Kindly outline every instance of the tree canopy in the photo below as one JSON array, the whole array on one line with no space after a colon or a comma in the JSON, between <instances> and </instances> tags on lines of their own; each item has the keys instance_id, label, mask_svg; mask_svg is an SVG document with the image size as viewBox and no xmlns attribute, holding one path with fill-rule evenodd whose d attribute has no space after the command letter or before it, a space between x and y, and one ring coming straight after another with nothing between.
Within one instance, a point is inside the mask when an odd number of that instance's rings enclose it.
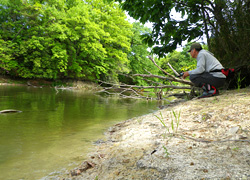
<instances>
[{"instance_id":1,"label":"tree canopy","mask_svg":"<svg viewBox=\"0 0 250 180\"><path fill-rule=\"evenodd\" d=\"M248 53L250 45L249 33L250 25L249 21L250 11L250 2L246 0L235 1L229 0L174 0L176 1L168 0L115 0L120 2L121 7L128 12L129 15L143 23L150 22L153 24L153 32L145 35L146 39L149 45L156 45L153 49L155 53L162 57L167 53L176 49L177 45L181 45L184 40L191 41L200 39L205 37L210 50L214 52L217 57L226 65L231 66L240 65L248 65L249 60ZM181 14L182 19L177 19L174 15L174 11Z\"/></svg>"},{"instance_id":2,"label":"tree canopy","mask_svg":"<svg viewBox=\"0 0 250 180\"><path fill-rule=\"evenodd\" d=\"M26 78L48 78L52 79L61 78L82 78L87 79L104 78L117 78L117 71L126 71L126 64L128 63L127 54L130 50L130 40L132 36L132 25L126 19L125 13L114 3L105 3L101 0L87 0L83 1L79 0L31 0L27 1L19 0L6 0L0 2L0 61L1 73L8 73L11 75Z\"/></svg>"},{"instance_id":3,"label":"tree canopy","mask_svg":"<svg viewBox=\"0 0 250 180\"><path fill-rule=\"evenodd\" d=\"M171 63L178 72L190 69L195 63L185 51L180 53L173 50L184 41L191 41L206 37L208 47L222 63L226 67L241 65L249 66L248 50L250 46L249 31L250 27L249 18L249 2L245 0L240 1L222 0L197 0L179 0L175 1L167 0L117 0L120 4L111 0L0 0L0 74L8 74L15 77L30 78L46 78L50 79L67 78L79 78L87 80L99 79L104 80L128 80L120 74L160 73L158 68L157 70L147 57L149 54L148 45L153 46L153 53L157 54L160 58L157 63L163 68L167 68L166 63ZM132 24L127 21L124 9L131 16L142 23L151 22L153 26L152 31L139 23ZM133 83L144 84L139 78L135 77ZM177 19L174 12L181 14L182 19Z\"/></svg>"}]
</instances>

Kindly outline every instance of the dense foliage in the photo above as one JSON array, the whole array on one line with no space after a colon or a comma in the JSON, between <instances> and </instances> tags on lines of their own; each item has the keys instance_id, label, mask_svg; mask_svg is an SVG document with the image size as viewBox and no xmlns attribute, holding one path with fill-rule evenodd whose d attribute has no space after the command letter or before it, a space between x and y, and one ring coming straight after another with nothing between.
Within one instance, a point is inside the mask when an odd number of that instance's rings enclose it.
<instances>
[{"instance_id":1,"label":"dense foliage","mask_svg":"<svg viewBox=\"0 0 250 180\"><path fill-rule=\"evenodd\" d=\"M153 53L157 54L160 59L154 58L163 69L168 69L168 62L179 72L193 69L196 64L195 59L191 59L190 55L186 53L188 47L184 47L183 52L172 51L185 40L189 41L206 36L209 48L221 62L225 66L248 65L249 34L250 24L248 20L250 3L246 1L212 1L208 0L192 1L183 0L177 1L141 0L118 0L122 8L128 11L129 15L143 23L152 22L153 30L149 29L138 23L130 24L126 19L127 17L119 5L111 0L84 0L0 0L0 74L8 74L15 77L30 78L46 78L50 79L67 78L75 78L89 80L99 79L106 80L119 80L127 83L145 85L143 79L135 76L133 80L121 74L159 74L158 70L147 57L150 53L147 47L153 45ZM182 14L182 19L175 19L174 11Z\"/></svg>"},{"instance_id":2,"label":"dense foliage","mask_svg":"<svg viewBox=\"0 0 250 180\"><path fill-rule=\"evenodd\" d=\"M13 76L28 78L49 78L53 79L62 78L73 78L94 79L98 78L107 79L116 79L118 71L128 71L126 65L128 62L127 53L130 52L130 40L132 36L131 24L126 20L126 16L122 10L114 3L107 4L100 0L87 0L83 1L79 0L32 0L28 1L18 0L6 0L0 2L0 61L1 73L7 73Z\"/></svg>"},{"instance_id":3,"label":"dense foliage","mask_svg":"<svg viewBox=\"0 0 250 180\"><path fill-rule=\"evenodd\" d=\"M230 66L243 65L248 65L249 59L248 53L250 46L250 25L249 21L250 15L250 1L246 0L235 1L229 0L179 0L175 1L169 0L115 0L121 3L122 8L127 11L129 15L143 23L150 22L153 24L153 31L145 36L147 38L147 42L152 45L157 45L153 48L155 53L163 57L168 52L170 52L176 49L177 45L181 45L183 41L187 40L188 41L197 40L201 38L206 37L209 48L213 53L214 51L216 57L222 61L224 65ZM174 12L180 13L182 18L176 18Z\"/></svg>"},{"instance_id":4,"label":"dense foliage","mask_svg":"<svg viewBox=\"0 0 250 180\"><path fill-rule=\"evenodd\" d=\"M150 33L151 31L149 28L145 27L139 23L135 22L132 29L133 35L131 41L131 50L128 54L128 58L129 62L128 66L129 70L129 74L146 74L150 73L154 74L158 74L159 70L156 66L154 66L150 59L147 57L150 53L150 51L147 44L143 42L143 38L142 37L143 34ZM127 83L130 84L134 84L145 85L145 81L138 77L134 77L133 80L129 78L121 79L122 81Z\"/></svg>"},{"instance_id":5,"label":"dense foliage","mask_svg":"<svg viewBox=\"0 0 250 180\"><path fill-rule=\"evenodd\" d=\"M249 59L250 39L250 1L244 0L231 1L222 1L216 5L216 8L214 12L214 16L216 17L216 22L214 22L212 27L211 45L211 49L221 61L225 65L229 67L246 67L250 68L249 64L250 58Z\"/></svg>"}]
</instances>

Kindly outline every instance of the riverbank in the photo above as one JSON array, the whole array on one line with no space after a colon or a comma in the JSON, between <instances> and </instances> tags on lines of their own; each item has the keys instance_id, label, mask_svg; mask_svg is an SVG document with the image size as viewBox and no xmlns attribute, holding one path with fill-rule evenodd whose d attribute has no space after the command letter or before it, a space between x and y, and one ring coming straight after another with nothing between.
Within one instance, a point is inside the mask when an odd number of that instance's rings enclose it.
<instances>
[{"instance_id":1,"label":"riverbank","mask_svg":"<svg viewBox=\"0 0 250 180\"><path fill-rule=\"evenodd\" d=\"M95 83L86 81L74 80L57 80L53 81L42 79L21 79L23 78L18 79L14 79L10 77L6 76L0 76L0 85L5 85L24 86L29 86L37 88L48 87L54 88L57 89L66 89L79 90L87 92L90 91L90 92L97 91L100 87Z\"/></svg>"},{"instance_id":2,"label":"riverbank","mask_svg":"<svg viewBox=\"0 0 250 180\"><path fill-rule=\"evenodd\" d=\"M105 140L98 140L95 144L96 150L89 154L88 158L83 161L82 165L70 171L63 175L51 175L46 179L92 179L173 179L250 179L250 88L238 90L223 92L220 96L202 99L196 99L182 103L172 107L167 107L154 113L132 119L119 123L107 130Z\"/></svg>"}]
</instances>

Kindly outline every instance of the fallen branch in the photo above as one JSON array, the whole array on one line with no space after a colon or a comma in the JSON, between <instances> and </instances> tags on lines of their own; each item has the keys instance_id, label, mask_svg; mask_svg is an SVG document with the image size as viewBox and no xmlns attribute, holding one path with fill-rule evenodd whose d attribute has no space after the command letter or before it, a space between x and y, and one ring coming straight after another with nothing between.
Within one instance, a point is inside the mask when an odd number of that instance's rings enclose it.
<instances>
[{"instance_id":1,"label":"fallen branch","mask_svg":"<svg viewBox=\"0 0 250 180\"><path fill-rule=\"evenodd\" d=\"M184 98L182 97L187 96L187 93L183 92L184 93L176 93L168 95L168 97L174 96L178 98Z\"/></svg>"},{"instance_id":2,"label":"fallen branch","mask_svg":"<svg viewBox=\"0 0 250 180\"><path fill-rule=\"evenodd\" d=\"M155 66L159 69L166 75L167 75L173 79L173 80L176 79L175 77L167 72L157 65L157 64L151 56L148 56L149 59L153 62Z\"/></svg>"},{"instance_id":3,"label":"fallen branch","mask_svg":"<svg viewBox=\"0 0 250 180\"><path fill-rule=\"evenodd\" d=\"M150 80L144 78L155 78L162 79L168 81L172 86L172 81L173 79L163 76L155 75L148 71L145 72L147 72L150 74L131 74L133 75L122 74L122 75L132 78L137 76L141 77L145 77L141 80L146 80L144 81L150 82L154 84L159 84L164 85L161 83Z\"/></svg>"},{"instance_id":4,"label":"fallen branch","mask_svg":"<svg viewBox=\"0 0 250 180\"><path fill-rule=\"evenodd\" d=\"M163 72L166 76L155 75L150 72L146 70L145 71L149 74L134 74L130 75L126 74L121 74L128 77L132 79L134 79L134 77L138 76L149 84L148 86L143 86L133 85L114 83L106 82L99 80L96 81L100 82L100 86L103 84L110 86L108 87L102 87L102 90L97 92L98 93L106 93L112 95L118 95L124 97L129 97L134 98L134 94L137 98L149 98L148 96L153 96L151 91L151 95L149 91L143 91L146 89L154 89L154 92L157 97L158 100L162 100L165 93L162 89L167 89L167 91L174 89L187 89L192 91L193 83L190 81L175 77L158 66L152 57L148 56L149 59L153 62L155 66ZM164 81L162 83L153 81L152 79L145 79L147 78L156 78L161 79L169 82L166 86ZM178 82L184 84L184 86L178 86L172 84L173 81ZM169 63L168 62L168 66L173 70L177 77L179 75ZM128 92L131 95L127 96ZM147 97L144 96L146 93ZM149 97L152 99L154 98Z\"/></svg>"},{"instance_id":5,"label":"fallen branch","mask_svg":"<svg viewBox=\"0 0 250 180\"><path fill-rule=\"evenodd\" d=\"M193 86L194 84L190 81L185 80L183 79L177 78L164 70L160 67L159 67L151 56L148 56L148 57L154 64L157 68L161 70L164 74L169 76L170 77L172 81L181 82L179 83L187 84Z\"/></svg>"},{"instance_id":6,"label":"fallen branch","mask_svg":"<svg viewBox=\"0 0 250 180\"><path fill-rule=\"evenodd\" d=\"M130 76L132 76L146 77L149 78L157 78L165 80L170 80L171 81L174 79L166 77L157 75L149 74L134 74Z\"/></svg>"},{"instance_id":7,"label":"fallen branch","mask_svg":"<svg viewBox=\"0 0 250 180\"><path fill-rule=\"evenodd\" d=\"M181 74L177 73L177 71L173 68L169 62L167 64L170 68L175 74L178 78L180 75Z\"/></svg>"},{"instance_id":8,"label":"fallen branch","mask_svg":"<svg viewBox=\"0 0 250 180\"><path fill-rule=\"evenodd\" d=\"M148 89L152 89L157 88L161 89L164 88L179 89L191 89L191 87L189 86L179 86L169 85L153 86L141 86L135 85L119 84L115 84L106 82L99 80L98 81L103 83L106 84L114 86L118 88L119 87L123 88L127 87L128 88L133 88Z\"/></svg>"}]
</instances>

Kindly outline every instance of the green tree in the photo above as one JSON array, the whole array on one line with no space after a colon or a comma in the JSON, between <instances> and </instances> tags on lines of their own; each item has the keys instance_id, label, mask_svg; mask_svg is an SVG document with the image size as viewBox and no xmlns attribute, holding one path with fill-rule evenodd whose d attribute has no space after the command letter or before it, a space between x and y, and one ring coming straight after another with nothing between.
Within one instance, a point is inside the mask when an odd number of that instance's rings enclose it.
<instances>
[{"instance_id":1,"label":"green tree","mask_svg":"<svg viewBox=\"0 0 250 180\"><path fill-rule=\"evenodd\" d=\"M130 50L131 24L126 21L126 16L116 3L106 4L101 0L88 1L72 0L60 0L54 1L46 0L42 1L34 0L27 1L17 0L9 0L8 3L0 4L0 24L0 34L4 43L9 49L2 49L8 57L8 59L12 59L15 63L8 65L8 69L11 75L27 78L75 78L94 79L98 78L107 79L116 79L119 71L127 71L126 63L128 63L127 54ZM7 56L5 56L5 60L0 58L0 66L5 68L8 63Z\"/></svg>"},{"instance_id":2,"label":"green tree","mask_svg":"<svg viewBox=\"0 0 250 180\"><path fill-rule=\"evenodd\" d=\"M181 52L177 51L174 51L166 55L166 57L160 59L160 64L161 68L165 69L167 72L171 72L173 71L169 68L168 63L179 73L184 71L189 70L195 67L195 59L192 59ZM174 75L173 72L172 74Z\"/></svg>"},{"instance_id":3,"label":"green tree","mask_svg":"<svg viewBox=\"0 0 250 180\"><path fill-rule=\"evenodd\" d=\"M217 22L213 22L211 45L211 51L215 53L215 54L221 61L225 66L231 67L235 67L240 66L249 67L249 58L250 38L250 21L249 23L250 15L250 1L246 0L228 1L222 1L215 6L214 16L216 17Z\"/></svg>"},{"instance_id":4,"label":"green tree","mask_svg":"<svg viewBox=\"0 0 250 180\"><path fill-rule=\"evenodd\" d=\"M136 23L133 23L133 27L132 32L133 30L133 35L131 41L131 51L128 55L129 62L129 66L132 74L142 73L145 72L145 68L146 70L150 70L152 66L151 67L152 64L148 58L147 57L150 53L147 48L148 48L147 44L143 43L142 35L150 32L150 29L146 27L145 27L138 22L134 22Z\"/></svg>"},{"instance_id":5,"label":"green tree","mask_svg":"<svg viewBox=\"0 0 250 180\"><path fill-rule=\"evenodd\" d=\"M12 50L10 49L12 48L7 46L8 43L3 40L0 37L0 60L1 58L0 65L1 66L0 73L3 74L9 74L9 71L13 70L11 69L16 69L18 66L17 62L15 61L11 55Z\"/></svg>"},{"instance_id":6,"label":"green tree","mask_svg":"<svg viewBox=\"0 0 250 180\"><path fill-rule=\"evenodd\" d=\"M138 22L134 22L132 30L133 34L131 38L131 50L128 54L128 58L129 62L128 67L130 71L129 73L132 74L144 74L149 72L153 73L158 72L158 70L147 56L151 54L150 50L148 50L148 46L143 40L143 39L142 35L151 31L149 28L145 27ZM146 82L142 80L138 77L134 77L134 81L132 82L126 82L129 83L136 83L141 85L145 85Z\"/></svg>"},{"instance_id":7,"label":"green tree","mask_svg":"<svg viewBox=\"0 0 250 180\"><path fill-rule=\"evenodd\" d=\"M92 20L102 29L104 29L105 33L100 42L106 51L107 55L103 62L108 68L106 72L106 79L116 76L118 72L128 72L127 63L128 63L127 54L130 49L130 39L132 35L132 26L129 22L125 20L127 17L123 11L119 8L117 4L113 3L109 5L101 0L97 0L95 1L89 0L89 4L91 4L97 11L91 10L91 13L95 13Z\"/></svg>"},{"instance_id":8,"label":"green tree","mask_svg":"<svg viewBox=\"0 0 250 180\"><path fill-rule=\"evenodd\" d=\"M175 1L167 0L115 0L118 1L124 10L128 11L129 15L143 23L152 22L153 26L153 31L145 36L149 45L156 45L153 49L155 53L162 57L167 53L172 51L185 40L191 41L205 36L210 50L214 52L217 57L225 63L223 64L235 65L239 64L244 65L248 65L248 53L250 38L249 33L250 25L249 20L250 2L247 0L234 1L228 0L179 0ZM174 11L182 15L182 19L176 19L174 15Z\"/></svg>"}]
</instances>

